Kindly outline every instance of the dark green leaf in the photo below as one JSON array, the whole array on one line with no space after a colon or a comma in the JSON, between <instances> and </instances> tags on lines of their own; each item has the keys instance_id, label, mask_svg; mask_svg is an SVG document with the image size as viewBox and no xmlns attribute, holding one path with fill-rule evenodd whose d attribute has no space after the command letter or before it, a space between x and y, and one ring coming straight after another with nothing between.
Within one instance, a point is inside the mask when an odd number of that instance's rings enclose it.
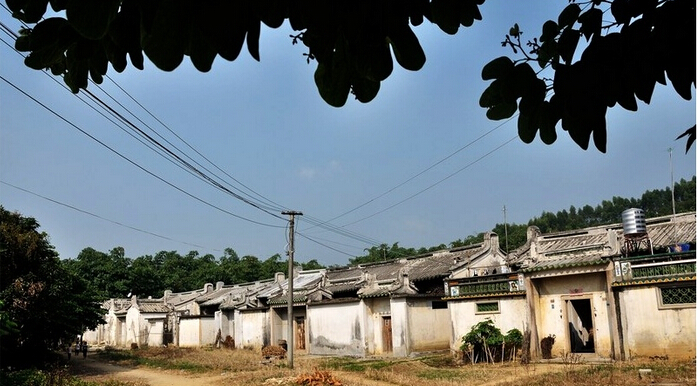
<instances>
[{"instance_id":1,"label":"dark green leaf","mask_svg":"<svg viewBox=\"0 0 697 386\"><path fill-rule=\"evenodd\" d=\"M536 121L533 116L531 116L521 113L518 118L518 125L517 123L518 131L518 135L523 142L527 144L531 143L534 139L537 132L537 126Z\"/></svg>"},{"instance_id":2,"label":"dark green leaf","mask_svg":"<svg viewBox=\"0 0 697 386\"><path fill-rule=\"evenodd\" d=\"M558 22L559 28L570 27L575 23L580 15L581 9L579 5L575 3L571 3L561 12L558 18Z\"/></svg>"},{"instance_id":3,"label":"dark green leaf","mask_svg":"<svg viewBox=\"0 0 697 386\"><path fill-rule=\"evenodd\" d=\"M613 16L618 23L623 24L629 23L631 19L629 0L613 0L610 8Z\"/></svg>"},{"instance_id":4,"label":"dark green leaf","mask_svg":"<svg viewBox=\"0 0 697 386\"><path fill-rule=\"evenodd\" d=\"M540 134L540 138L545 144L550 145L554 143L557 138L556 129L555 127L558 120L555 118L554 113L549 102L545 101L541 103L537 111L538 122Z\"/></svg>"},{"instance_id":5,"label":"dark green leaf","mask_svg":"<svg viewBox=\"0 0 697 386\"><path fill-rule=\"evenodd\" d=\"M479 100L479 105L484 108L490 108L494 106L503 102L500 91L500 80L495 80L485 89L481 96Z\"/></svg>"},{"instance_id":6,"label":"dark green leaf","mask_svg":"<svg viewBox=\"0 0 697 386\"><path fill-rule=\"evenodd\" d=\"M432 0L430 4L431 6L431 15L435 23L445 32L452 35L458 32L460 23L459 16L460 18L459 1L461 0Z\"/></svg>"},{"instance_id":7,"label":"dark green leaf","mask_svg":"<svg viewBox=\"0 0 697 386\"><path fill-rule=\"evenodd\" d=\"M588 41L593 35L599 36L601 31L602 25L602 10L595 8L593 8L580 15L578 20L581 24L580 30Z\"/></svg>"},{"instance_id":8,"label":"dark green leaf","mask_svg":"<svg viewBox=\"0 0 697 386\"><path fill-rule=\"evenodd\" d=\"M67 0L66 7L66 16L70 24L84 37L95 40L101 38L106 35L110 24L114 19L120 6L121 0L101 0L97 1L81 0Z\"/></svg>"},{"instance_id":9,"label":"dark green leaf","mask_svg":"<svg viewBox=\"0 0 697 386\"><path fill-rule=\"evenodd\" d=\"M247 21L247 32L246 41L248 50L250 54L255 60L260 61L259 49L260 27L260 21L256 18L249 17Z\"/></svg>"},{"instance_id":10,"label":"dark green leaf","mask_svg":"<svg viewBox=\"0 0 697 386\"><path fill-rule=\"evenodd\" d=\"M171 1L165 1L158 7L151 27L149 31L144 28L141 44L145 53L154 64L159 68L165 71L171 71L177 68L183 59L184 53L189 41L190 22L189 13L180 1L173 0Z\"/></svg>"},{"instance_id":11,"label":"dark green leaf","mask_svg":"<svg viewBox=\"0 0 697 386\"><path fill-rule=\"evenodd\" d=\"M391 24L388 34L389 41L393 49L395 58L402 67L408 70L417 71L421 69L425 63L426 58L418 39L407 23Z\"/></svg>"},{"instance_id":12,"label":"dark green leaf","mask_svg":"<svg viewBox=\"0 0 697 386\"><path fill-rule=\"evenodd\" d=\"M554 40L550 40L542 44L538 52L538 65L541 67L545 67L548 63L558 61L558 55L557 42Z\"/></svg>"},{"instance_id":13,"label":"dark green leaf","mask_svg":"<svg viewBox=\"0 0 697 386\"><path fill-rule=\"evenodd\" d=\"M486 115L488 119L495 120L500 120L510 118L517 110L517 104L514 100L513 102L502 103L492 107L488 109Z\"/></svg>"},{"instance_id":14,"label":"dark green leaf","mask_svg":"<svg viewBox=\"0 0 697 386\"><path fill-rule=\"evenodd\" d=\"M357 78L353 80L352 92L355 96L357 100L363 103L367 103L371 101L375 98L379 91L380 87L380 81L373 81L366 78Z\"/></svg>"},{"instance_id":15,"label":"dark green leaf","mask_svg":"<svg viewBox=\"0 0 697 386\"><path fill-rule=\"evenodd\" d=\"M561 35L558 42L558 49L559 55L562 60L567 63L571 63L579 41L581 35L579 31L571 28L567 28Z\"/></svg>"},{"instance_id":16,"label":"dark green leaf","mask_svg":"<svg viewBox=\"0 0 697 386\"><path fill-rule=\"evenodd\" d=\"M557 36L559 32L559 27L556 22L552 21L553 20L549 20L544 23L542 31L542 35L540 37L540 42L545 42L553 40Z\"/></svg>"},{"instance_id":17,"label":"dark green leaf","mask_svg":"<svg viewBox=\"0 0 697 386\"><path fill-rule=\"evenodd\" d=\"M687 136L686 147L686 154L690 149L695 142L696 132L696 127L694 124L693 126L677 137L676 140L680 139L686 136Z\"/></svg>"},{"instance_id":18,"label":"dark green leaf","mask_svg":"<svg viewBox=\"0 0 697 386\"><path fill-rule=\"evenodd\" d=\"M485 80L499 79L504 77L508 75L514 68L514 64L512 60L506 56L502 56L493 60L486 64L482 70L482 79Z\"/></svg>"}]
</instances>

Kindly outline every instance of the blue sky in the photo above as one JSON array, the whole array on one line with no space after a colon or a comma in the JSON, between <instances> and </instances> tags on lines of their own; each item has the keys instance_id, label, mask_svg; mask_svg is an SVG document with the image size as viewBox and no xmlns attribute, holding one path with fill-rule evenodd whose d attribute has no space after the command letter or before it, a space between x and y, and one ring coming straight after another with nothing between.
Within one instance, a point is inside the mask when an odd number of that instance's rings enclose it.
<instances>
[{"instance_id":1,"label":"blue sky","mask_svg":"<svg viewBox=\"0 0 697 386\"><path fill-rule=\"evenodd\" d=\"M527 40L539 35L543 21L556 18L568 1L488 2L480 7L484 20L451 36L426 23L414 29L428 57L425 67L414 73L397 66L369 105L350 99L343 108L333 108L322 101L313 82L314 63L306 64L303 46L291 45L289 23L276 30L263 27L260 44L261 62L254 61L244 49L234 63L217 58L210 73L195 71L187 59L174 73L161 72L148 62L143 72L130 67L123 73L110 72L101 87L148 126L201 163L206 162L173 135L172 131L230 176L275 206L304 212L296 227L306 237L296 237L295 257L300 261L316 259L323 264L344 264L376 242L421 248L448 242L487 230L504 221L503 206L509 223L523 223L545 211L555 212L572 206L595 205L614 196L638 197L646 190L669 187L671 166L668 149L673 148L672 164L675 181L695 175L695 149L684 155L684 143L673 138L695 122L695 101L682 101L670 86L657 85L651 106L639 102L639 111L633 114L618 107L609 110L607 154L578 148L560 128L557 142L549 147L538 140L528 145L516 138L516 123L488 121L477 100L488 84L480 79L481 69L488 61L511 52L499 45L510 26L518 22ZM20 56L5 44L0 44L0 75L72 123L65 122L0 80L0 205L37 219L62 258L74 258L86 246L105 252L120 245L131 258L166 250L222 256L224 248L263 259L277 253L283 255L287 244L285 221L235 199L191 176L155 154L101 116L44 73L26 68ZM135 163L200 199L196 200L147 173L87 137L71 125L84 130ZM21 25L0 8L0 22L17 31ZM332 221L333 231L311 225L350 212ZM90 91L121 111L99 88L90 85ZM207 163L207 168L239 187L235 182ZM47 198L96 215L102 219L54 203ZM126 90L146 111L118 88ZM13 42L8 35L2 34L3 42Z\"/></svg>"}]
</instances>

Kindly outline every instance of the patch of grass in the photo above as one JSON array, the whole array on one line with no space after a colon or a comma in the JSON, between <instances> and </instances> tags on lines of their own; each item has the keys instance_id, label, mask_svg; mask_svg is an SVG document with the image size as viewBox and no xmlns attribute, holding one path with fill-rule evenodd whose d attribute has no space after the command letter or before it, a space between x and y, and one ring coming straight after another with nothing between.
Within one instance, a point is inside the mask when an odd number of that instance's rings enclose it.
<instances>
[{"instance_id":1,"label":"patch of grass","mask_svg":"<svg viewBox=\"0 0 697 386\"><path fill-rule=\"evenodd\" d=\"M457 370L445 369L439 368L441 369L432 369L421 371L417 373L417 377L424 379L431 380L456 380L462 378L462 371Z\"/></svg>"},{"instance_id":2,"label":"patch of grass","mask_svg":"<svg viewBox=\"0 0 697 386\"><path fill-rule=\"evenodd\" d=\"M322 362L321 367L328 369L357 372L363 372L369 369L376 370L382 369L391 366L397 362L391 361L368 359L369 360L346 357L335 357L327 359Z\"/></svg>"},{"instance_id":3,"label":"patch of grass","mask_svg":"<svg viewBox=\"0 0 697 386\"><path fill-rule=\"evenodd\" d=\"M456 367L455 359L452 355L448 354L444 354L440 355L435 355L423 357L419 358L419 361L430 367L439 368L451 368Z\"/></svg>"},{"instance_id":4,"label":"patch of grass","mask_svg":"<svg viewBox=\"0 0 697 386\"><path fill-rule=\"evenodd\" d=\"M111 380L96 382L83 380L68 374L63 368L46 371L35 369L28 369L16 371L0 371L0 384L4 386L138 386L138 383Z\"/></svg>"}]
</instances>

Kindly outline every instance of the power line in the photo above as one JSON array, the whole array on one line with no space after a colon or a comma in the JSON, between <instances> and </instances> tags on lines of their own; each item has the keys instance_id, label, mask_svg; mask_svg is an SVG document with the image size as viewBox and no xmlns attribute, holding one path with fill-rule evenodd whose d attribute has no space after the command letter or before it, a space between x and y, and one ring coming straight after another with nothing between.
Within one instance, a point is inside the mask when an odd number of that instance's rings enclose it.
<instances>
[{"instance_id":1,"label":"power line","mask_svg":"<svg viewBox=\"0 0 697 386\"><path fill-rule=\"evenodd\" d=\"M276 228L283 228L283 226L268 224L253 220L236 214L219 207L200 198L166 180L133 161L119 152L90 134L33 97L11 82L0 75L0 79L51 113L55 116L91 139L101 145L129 163L140 169L146 173L175 189L196 200L206 205L239 219L259 225Z\"/></svg>"},{"instance_id":2,"label":"power line","mask_svg":"<svg viewBox=\"0 0 697 386\"><path fill-rule=\"evenodd\" d=\"M442 163L474 144L498 129L519 115L517 114L491 129L463 146L414 175L382 193L351 209L326 221L326 222L330 222L349 214L365 206L403 186Z\"/></svg>"},{"instance_id":3,"label":"power line","mask_svg":"<svg viewBox=\"0 0 697 386\"><path fill-rule=\"evenodd\" d=\"M452 177L473 165L497 151L509 143L518 138L518 134L502 144L490 151L473 161L461 168L438 181L419 191L396 203L370 215L344 225L345 226L349 226L368 219L391 209L427 191Z\"/></svg>"},{"instance_id":4,"label":"power line","mask_svg":"<svg viewBox=\"0 0 697 386\"><path fill-rule=\"evenodd\" d=\"M90 212L76 207L45 196L21 187L9 183L1 180L0 183L29 194L76 211L122 227L153 236L163 239L176 242L195 247L217 251L221 251L214 248L209 248L196 244L173 239L169 237L161 235L141 229L112 220Z\"/></svg>"}]
</instances>

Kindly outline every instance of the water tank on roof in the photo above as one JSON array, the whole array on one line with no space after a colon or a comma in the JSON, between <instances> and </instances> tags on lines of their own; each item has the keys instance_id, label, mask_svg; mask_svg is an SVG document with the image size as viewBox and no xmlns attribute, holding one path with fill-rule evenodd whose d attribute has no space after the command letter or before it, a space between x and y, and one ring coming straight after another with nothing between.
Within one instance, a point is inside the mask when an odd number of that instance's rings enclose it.
<instances>
[{"instance_id":1,"label":"water tank on roof","mask_svg":"<svg viewBox=\"0 0 697 386\"><path fill-rule=\"evenodd\" d=\"M638 235L643 235L647 233L645 215L643 209L633 208L622 211L622 216L623 232L625 236Z\"/></svg>"}]
</instances>

